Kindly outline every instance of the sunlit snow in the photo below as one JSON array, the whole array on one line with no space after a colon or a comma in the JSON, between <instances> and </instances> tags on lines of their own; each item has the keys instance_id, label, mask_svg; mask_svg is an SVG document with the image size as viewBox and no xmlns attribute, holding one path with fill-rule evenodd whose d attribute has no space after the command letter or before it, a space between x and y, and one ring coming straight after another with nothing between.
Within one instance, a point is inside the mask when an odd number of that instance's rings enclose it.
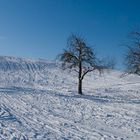
<instances>
[{"instance_id":1,"label":"sunlit snow","mask_svg":"<svg viewBox=\"0 0 140 140\"><path fill-rule=\"evenodd\" d=\"M76 140L140 140L140 77L134 75L130 75L123 77L121 72L113 70L109 72L105 71L101 76L97 72L91 73L85 77L83 84L83 96L77 94L77 73L68 71L69 70L63 71L61 68L60 63L46 61L44 60L38 60L38 61L26 59L10 57L0 57L0 140L70 140L68 139Z\"/></svg>"}]
</instances>

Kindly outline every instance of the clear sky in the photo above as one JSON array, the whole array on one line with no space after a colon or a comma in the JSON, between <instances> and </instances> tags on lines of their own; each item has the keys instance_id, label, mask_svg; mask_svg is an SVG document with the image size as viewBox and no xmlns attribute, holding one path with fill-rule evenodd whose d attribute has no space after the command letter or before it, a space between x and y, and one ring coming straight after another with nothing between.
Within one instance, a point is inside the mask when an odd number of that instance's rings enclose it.
<instances>
[{"instance_id":1,"label":"clear sky","mask_svg":"<svg viewBox=\"0 0 140 140\"><path fill-rule=\"evenodd\" d=\"M116 57L117 62L119 63L118 67L122 68L123 55L125 54L125 49L122 45L127 36L130 31L134 29L139 28L140 24L140 0L0 0L0 55L9 56L17 56L31 58L41 58L51 60L55 59L56 55L60 53L66 45L66 41L68 37L71 33L78 33L83 35L86 39L88 43L94 47L99 57L106 57L104 56Z\"/></svg>"}]
</instances>

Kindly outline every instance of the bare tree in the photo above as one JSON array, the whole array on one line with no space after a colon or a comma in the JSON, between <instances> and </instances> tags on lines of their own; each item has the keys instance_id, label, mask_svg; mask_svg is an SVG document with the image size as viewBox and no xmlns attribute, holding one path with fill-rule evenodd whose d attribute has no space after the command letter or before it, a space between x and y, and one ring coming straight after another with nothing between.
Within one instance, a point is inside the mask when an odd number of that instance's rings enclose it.
<instances>
[{"instance_id":1,"label":"bare tree","mask_svg":"<svg viewBox=\"0 0 140 140\"><path fill-rule=\"evenodd\" d=\"M126 66L126 70L128 73L132 73L135 74L140 75L140 32L136 31L134 33L133 31L130 35L130 40L131 38L129 45L127 45L128 49L125 59L126 60L125 62Z\"/></svg>"},{"instance_id":2,"label":"bare tree","mask_svg":"<svg viewBox=\"0 0 140 140\"><path fill-rule=\"evenodd\" d=\"M86 41L81 37L77 35L71 35L68 39L67 43L67 47L63 52L63 53L59 55L59 59L63 62L62 63L63 68L68 68L70 69L75 68L75 69L78 73L78 93L81 94L82 94L82 82L86 74L95 70L99 70L101 73L101 71L103 68L103 67L98 65L97 62L97 60L94 52L92 48L88 46L87 45Z\"/></svg>"}]
</instances>

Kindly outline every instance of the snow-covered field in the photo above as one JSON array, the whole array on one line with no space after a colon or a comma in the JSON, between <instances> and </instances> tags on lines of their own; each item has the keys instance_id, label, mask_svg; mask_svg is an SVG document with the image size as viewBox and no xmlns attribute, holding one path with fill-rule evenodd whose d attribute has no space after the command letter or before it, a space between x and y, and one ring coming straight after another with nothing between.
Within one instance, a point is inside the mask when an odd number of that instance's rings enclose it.
<instances>
[{"instance_id":1,"label":"snow-covered field","mask_svg":"<svg viewBox=\"0 0 140 140\"><path fill-rule=\"evenodd\" d=\"M83 91L84 95L81 96L77 94L77 79L76 73L60 70L60 64L52 62L47 62L43 60L34 61L34 60L25 59L10 57L0 57L0 140L54 140L58 139L61 140L102 140L140 140L140 77L134 75L130 75L125 77L121 77L122 73L117 71L104 72L100 77L97 72L91 73L85 77L83 84Z\"/></svg>"}]
</instances>

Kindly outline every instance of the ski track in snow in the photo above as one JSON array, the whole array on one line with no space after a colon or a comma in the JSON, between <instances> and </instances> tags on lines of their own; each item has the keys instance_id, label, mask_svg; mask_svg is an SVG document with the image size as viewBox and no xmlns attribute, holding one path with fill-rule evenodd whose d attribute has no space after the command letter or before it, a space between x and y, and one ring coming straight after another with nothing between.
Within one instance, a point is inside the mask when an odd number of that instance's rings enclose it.
<instances>
[{"instance_id":1,"label":"ski track in snow","mask_svg":"<svg viewBox=\"0 0 140 140\"><path fill-rule=\"evenodd\" d=\"M130 75L125 77L121 77L122 72L114 71L106 72L100 76L96 73L92 73L86 76L83 83L83 96L77 95L76 89L77 83L76 74L68 71L61 71L59 63L47 62L44 60L40 60L36 61L27 59L10 57L0 57L0 133L0 140L70 140L68 139L77 140L140 140L140 77L134 75Z\"/></svg>"}]
</instances>

